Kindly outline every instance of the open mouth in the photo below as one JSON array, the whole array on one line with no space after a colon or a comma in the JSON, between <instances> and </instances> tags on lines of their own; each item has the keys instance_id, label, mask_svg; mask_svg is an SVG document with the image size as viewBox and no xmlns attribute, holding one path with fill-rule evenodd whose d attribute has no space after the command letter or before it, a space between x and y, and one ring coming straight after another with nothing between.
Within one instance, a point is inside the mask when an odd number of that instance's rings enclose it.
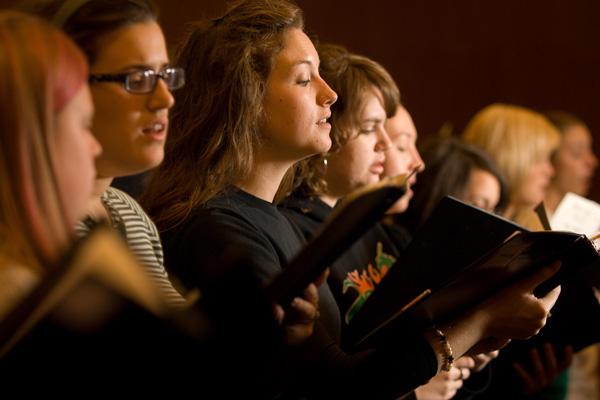
<instances>
[{"instance_id":1,"label":"open mouth","mask_svg":"<svg viewBox=\"0 0 600 400\"><path fill-rule=\"evenodd\" d=\"M166 124L162 123L155 123L150 126L143 129L144 134L159 134L164 132L166 127Z\"/></svg>"},{"instance_id":2,"label":"open mouth","mask_svg":"<svg viewBox=\"0 0 600 400\"><path fill-rule=\"evenodd\" d=\"M321 126L324 125L330 125L329 122L330 116L328 116L323 118L318 121L317 120L317 125Z\"/></svg>"}]
</instances>

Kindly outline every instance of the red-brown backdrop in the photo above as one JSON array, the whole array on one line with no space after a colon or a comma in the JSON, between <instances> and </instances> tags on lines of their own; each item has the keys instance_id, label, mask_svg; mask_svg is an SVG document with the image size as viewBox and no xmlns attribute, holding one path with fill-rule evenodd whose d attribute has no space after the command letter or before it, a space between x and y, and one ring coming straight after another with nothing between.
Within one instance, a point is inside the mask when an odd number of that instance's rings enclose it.
<instances>
[{"instance_id":1,"label":"red-brown backdrop","mask_svg":"<svg viewBox=\"0 0 600 400\"><path fill-rule=\"evenodd\" d=\"M600 26L597 22L600 11L600 2L593 0L551 0L539 1L505 0L488 1L466 0L412 1L398 0L298 0L298 4L305 10L308 32L317 35L321 41L336 42L381 62L393 75L401 88L403 100L412 114L421 136L437 132L446 123L459 133L470 116L487 104L500 101L518 104L538 109L565 109L578 115L586 121L594 133L596 153L600 154L600 115L596 110L600 88ZM157 0L161 13L161 19L170 45L176 44L184 34L186 22L199 18L217 16L225 7L225 0ZM590 197L600 202L600 174L598 174ZM14 0L0 0L0 6L15 4Z\"/></svg>"}]
</instances>

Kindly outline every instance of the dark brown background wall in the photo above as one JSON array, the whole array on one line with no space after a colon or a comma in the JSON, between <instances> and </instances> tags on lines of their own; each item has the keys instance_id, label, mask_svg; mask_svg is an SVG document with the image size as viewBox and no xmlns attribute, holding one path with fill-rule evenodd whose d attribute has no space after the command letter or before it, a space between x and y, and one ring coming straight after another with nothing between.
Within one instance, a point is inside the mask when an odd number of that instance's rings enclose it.
<instances>
[{"instance_id":1,"label":"dark brown background wall","mask_svg":"<svg viewBox=\"0 0 600 400\"><path fill-rule=\"evenodd\" d=\"M597 111L600 88L600 23L600 2L593 0L493 0L488 1L468 0L411 1L405 0L298 0L298 4L305 10L308 32L317 35L320 40L338 43L381 62L392 74L399 84L404 102L411 113L422 136L436 133L444 124L459 133L469 118L478 110L488 104L499 101L513 103L538 109L565 109L578 115L586 121L594 133L596 152L600 155L600 115ZM184 34L185 23L201 17L215 17L225 9L225 0L157 0L162 14L161 18L169 43L175 45ZM591 197L600 202L600 174L597 175ZM0 7L17 2L0 0Z\"/></svg>"}]
</instances>

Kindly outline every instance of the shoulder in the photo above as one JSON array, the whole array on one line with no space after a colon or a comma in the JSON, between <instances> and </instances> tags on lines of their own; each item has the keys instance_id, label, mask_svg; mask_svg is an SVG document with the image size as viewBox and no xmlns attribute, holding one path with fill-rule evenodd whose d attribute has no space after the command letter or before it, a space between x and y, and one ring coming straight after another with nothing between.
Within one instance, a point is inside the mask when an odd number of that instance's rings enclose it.
<instances>
[{"instance_id":1,"label":"shoulder","mask_svg":"<svg viewBox=\"0 0 600 400\"><path fill-rule=\"evenodd\" d=\"M155 233L158 237L158 232L153 222L136 200L126 193L116 188L109 187L103 195L103 201L110 210L111 213L116 213L126 226L132 223L141 224L153 233Z\"/></svg>"},{"instance_id":2,"label":"shoulder","mask_svg":"<svg viewBox=\"0 0 600 400\"><path fill-rule=\"evenodd\" d=\"M265 233L253 224L245 215L231 208L209 207L204 207L194 210L183 222L171 229L161 232L166 258L166 263L187 287L202 287L227 270L238 265L244 265L256 273L262 282L266 282L276 273L281 270L280 262L277 255L277 251Z\"/></svg>"},{"instance_id":3,"label":"shoulder","mask_svg":"<svg viewBox=\"0 0 600 400\"><path fill-rule=\"evenodd\" d=\"M310 199L291 196L282 201L279 207L281 211L302 233L306 239L312 237L317 229L325 220L333 209L318 199Z\"/></svg>"},{"instance_id":4,"label":"shoulder","mask_svg":"<svg viewBox=\"0 0 600 400\"><path fill-rule=\"evenodd\" d=\"M231 242L246 241L251 241L261 236L261 232L255 226L245 213L238 210L234 207L207 206L195 209L188 217L172 230L164 232L165 240L169 237L175 237L179 240L190 243L216 243L220 245Z\"/></svg>"},{"instance_id":5,"label":"shoulder","mask_svg":"<svg viewBox=\"0 0 600 400\"><path fill-rule=\"evenodd\" d=\"M102 195L103 202L108 205L108 206L117 210L129 209L134 211L138 214L146 215L142 208L137 202L136 200L126 193L116 188L112 187L108 187L106 191Z\"/></svg>"}]
</instances>

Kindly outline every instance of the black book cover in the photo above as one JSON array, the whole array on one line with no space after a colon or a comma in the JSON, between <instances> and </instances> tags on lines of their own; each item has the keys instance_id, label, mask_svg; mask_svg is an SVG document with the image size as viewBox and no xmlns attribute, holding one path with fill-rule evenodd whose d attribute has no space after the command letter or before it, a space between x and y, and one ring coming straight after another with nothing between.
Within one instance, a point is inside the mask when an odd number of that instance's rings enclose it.
<instances>
[{"instance_id":1,"label":"black book cover","mask_svg":"<svg viewBox=\"0 0 600 400\"><path fill-rule=\"evenodd\" d=\"M507 220L452 198L448 197L442 200L432 215L416 234L408 247L353 320L351 332L352 342L359 345L369 338L373 339L387 329L388 324L419 329L448 320L481 302L503 288L555 260L562 260L561 269L557 274L536 288L535 294L541 296L598 259L598 255L592 243L583 235L567 232L555 232L551 231L531 232L522 227Z\"/></svg>"}]
</instances>

